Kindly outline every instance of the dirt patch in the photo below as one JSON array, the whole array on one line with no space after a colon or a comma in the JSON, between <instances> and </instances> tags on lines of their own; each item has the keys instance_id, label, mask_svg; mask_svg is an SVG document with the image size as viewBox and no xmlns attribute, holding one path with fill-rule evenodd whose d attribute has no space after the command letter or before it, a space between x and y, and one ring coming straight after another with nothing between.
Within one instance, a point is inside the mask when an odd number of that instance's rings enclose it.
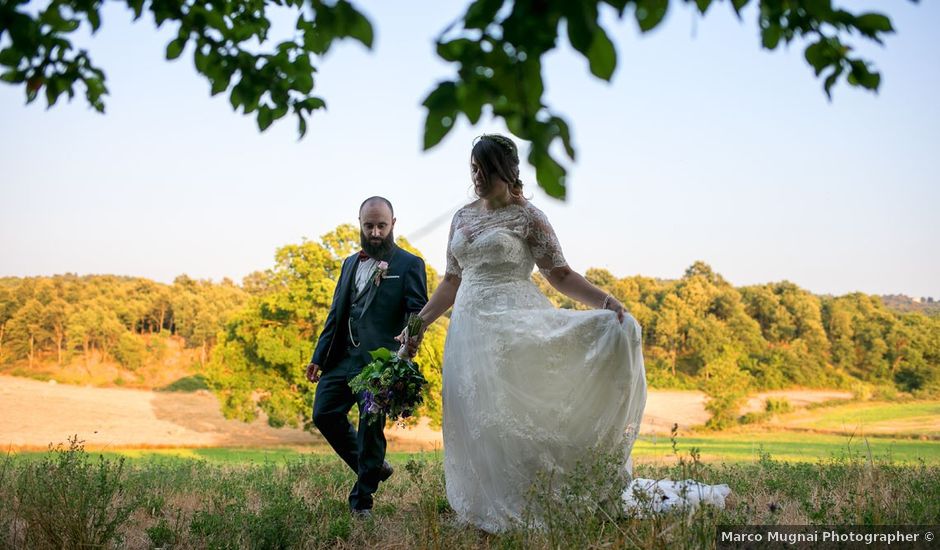
<instances>
[{"instance_id":1,"label":"dirt patch","mask_svg":"<svg viewBox=\"0 0 940 550\"><path fill-rule=\"evenodd\" d=\"M742 409L742 414L765 411L766 401L771 398L776 399L785 399L796 409L804 408L809 405L828 401L847 400L854 398L854 393L843 390L817 390L779 390L763 392L750 397Z\"/></svg>"},{"instance_id":2,"label":"dirt patch","mask_svg":"<svg viewBox=\"0 0 940 550\"><path fill-rule=\"evenodd\" d=\"M206 391L191 393L172 393L130 389L75 386L0 375L0 449L44 449L51 443L63 443L71 436L78 435L90 449L141 447L253 447L326 445L321 436L301 429L278 429L268 426L264 418L249 423L223 418L216 396ZM426 421L413 428L387 430L390 449L400 451L433 450L442 448L440 433L430 428Z\"/></svg>"},{"instance_id":3,"label":"dirt patch","mask_svg":"<svg viewBox=\"0 0 940 550\"><path fill-rule=\"evenodd\" d=\"M77 434L91 448L164 447L253 447L326 445L321 435L298 429L274 429L261 419L251 423L224 419L215 396L205 390L192 393L171 393L132 389L75 386L0 375L0 447L5 448L44 448L50 443L60 443ZM650 391L641 429L642 433L667 434L674 423L684 430L704 423L708 418L704 393L691 391ZM414 427L386 429L390 451L440 450L444 447L441 434L424 420ZM846 396L847 392L802 390L791 392L770 392L752 398L759 410L767 396L786 397L795 406Z\"/></svg>"}]
</instances>

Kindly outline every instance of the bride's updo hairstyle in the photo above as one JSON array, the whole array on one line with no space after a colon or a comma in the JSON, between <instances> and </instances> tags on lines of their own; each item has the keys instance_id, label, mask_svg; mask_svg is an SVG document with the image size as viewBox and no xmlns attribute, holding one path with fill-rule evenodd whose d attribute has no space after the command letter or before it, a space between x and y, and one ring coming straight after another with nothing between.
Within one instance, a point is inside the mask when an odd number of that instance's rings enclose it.
<instances>
[{"instance_id":1,"label":"bride's updo hairstyle","mask_svg":"<svg viewBox=\"0 0 940 550\"><path fill-rule=\"evenodd\" d=\"M476 138L471 155L477 163L482 173L485 184L484 194L493 188L494 176L509 183L509 190L514 199L523 198L523 184L519 177L519 159L517 147L512 140L499 134L485 134Z\"/></svg>"}]
</instances>

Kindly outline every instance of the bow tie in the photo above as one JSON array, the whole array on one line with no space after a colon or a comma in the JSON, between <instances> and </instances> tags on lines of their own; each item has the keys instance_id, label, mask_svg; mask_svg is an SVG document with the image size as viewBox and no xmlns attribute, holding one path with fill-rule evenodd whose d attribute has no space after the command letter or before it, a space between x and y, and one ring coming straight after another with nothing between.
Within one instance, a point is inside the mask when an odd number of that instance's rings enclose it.
<instances>
[{"instance_id":1,"label":"bow tie","mask_svg":"<svg viewBox=\"0 0 940 550\"><path fill-rule=\"evenodd\" d=\"M362 251L359 251L358 257L359 261L364 261L370 259L370 257L366 252L361 250Z\"/></svg>"}]
</instances>

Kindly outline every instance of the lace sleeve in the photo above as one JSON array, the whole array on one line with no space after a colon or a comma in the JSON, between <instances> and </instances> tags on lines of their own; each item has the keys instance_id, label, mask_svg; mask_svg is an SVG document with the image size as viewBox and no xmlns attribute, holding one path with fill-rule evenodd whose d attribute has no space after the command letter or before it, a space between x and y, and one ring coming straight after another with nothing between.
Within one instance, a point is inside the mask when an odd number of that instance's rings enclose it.
<instances>
[{"instance_id":1,"label":"lace sleeve","mask_svg":"<svg viewBox=\"0 0 940 550\"><path fill-rule=\"evenodd\" d=\"M530 207L528 211L528 225L526 239L535 262L542 272L546 273L554 268L568 265L563 255L560 244L552 227L544 213L535 207Z\"/></svg>"},{"instance_id":2,"label":"lace sleeve","mask_svg":"<svg viewBox=\"0 0 940 550\"><path fill-rule=\"evenodd\" d=\"M453 253L452 249L454 236L456 229L457 221L460 211L458 211L453 217L447 242L445 275L454 275L458 277L462 277L462 268Z\"/></svg>"}]
</instances>

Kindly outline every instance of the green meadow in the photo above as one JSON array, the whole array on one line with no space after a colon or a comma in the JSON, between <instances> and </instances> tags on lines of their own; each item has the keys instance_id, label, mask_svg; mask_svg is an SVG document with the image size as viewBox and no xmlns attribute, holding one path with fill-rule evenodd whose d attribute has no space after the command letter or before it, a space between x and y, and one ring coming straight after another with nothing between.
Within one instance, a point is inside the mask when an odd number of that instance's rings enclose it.
<instances>
[{"instance_id":1,"label":"green meadow","mask_svg":"<svg viewBox=\"0 0 940 550\"><path fill-rule=\"evenodd\" d=\"M816 462L834 459L855 459L906 464L923 462L930 465L940 466L940 440L927 440L790 432L721 432L714 434L697 434L672 440L668 437L642 436L635 444L632 456L638 464L650 463L654 464L675 462L678 456L689 456L694 450L702 463L727 462L755 462L767 455L780 462ZM219 465L278 464L311 456L321 456L326 459L333 458L329 448L319 447L135 449L97 450L88 452L111 459L123 458L132 461L142 461L168 459L195 460ZM390 460L400 462L415 458L432 460L443 455L439 452L413 453L389 452ZM48 454L44 452L22 452L15 456L25 459L36 459Z\"/></svg>"},{"instance_id":2,"label":"green meadow","mask_svg":"<svg viewBox=\"0 0 940 550\"><path fill-rule=\"evenodd\" d=\"M548 486L535 486L529 496L531 510L552 510L546 521L537 526L532 515L512 531L494 536L459 522L445 495L442 452L389 452L388 457L397 473L379 489L372 520L356 520L348 513L346 496L355 476L325 445L265 448L86 449L76 442L48 451L8 453L0 457L0 548L362 548L714 548L716 526L724 524L772 524L935 525L940 523L940 440L933 436L937 401L900 403L849 403L787 413L760 427L746 426L723 432L700 432L674 437L642 436L633 449L635 477L693 479L712 484L726 484L733 490L724 509L708 508L654 514L640 509L618 514L602 502L619 502L619 490L610 474L574 472L561 492ZM818 433L849 415L867 426L880 423L917 424L922 437L870 436L847 430L842 434Z\"/></svg>"},{"instance_id":3,"label":"green meadow","mask_svg":"<svg viewBox=\"0 0 940 550\"><path fill-rule=\"evenodd\" d=\"M783 426L810 429L820 431L881 435L890 434L921 438L940 439L940 401L931 401L893 402L853 402L840 405L836 405L792 415L790 419L783 419Z\"/></svg>"},{"instance_id":4,"label":"green meadow","mask_svg":"<svg viewBox=\"0 0 940 550\"><path fill-rule=\"evenodd\" d=\"M734 446L731 436L677 440L675 453L671 441L643 440L637 444L635 475L649 478L694 479L713 484L725 483L733 490L724 509L708 508L654 514L638 510L618 514L602 502L615 502L619 489L609 476L575 471L562 492L537 485L528 497L531 510L552 510L540 526L530 518L511 531L493 536L459 522L446 497L441 453L391 453L396 474L379 488L372 520L355 520L347 510L346 495L355 477L333 454L294 449L197 449L85 452L79 444L49 452L9 454L0 459L0 547L7 548L407 548L713 548L717 524L940 524L940 467L934 442L909 442L914 449L929 449L926 460L900 459L901 452L870 459L836 438L809 436L817 448L811 453L799 453L797 440L780 441L781 458L770 445L759 444L755 455L748 446ZM742 460L705 461L706 452L720 452Z\"/></svg>"},{"instance_id":5,"label":"green meadow","mask_svg":"<svg viewBox=\"0 0 940 550\"><path fill-rule=\"evenodd\" d=\"M678 438L676 447L680 453L689 453L696 448L704 461L746 462L759 460L762 455L768 454L776 460L788 462L814 462L836 458L857 458L868 460L889 461L895 463L914 463L923 461L940 467L940 441L822 434L794 432L761 432L722 433ZM633 455L637 461L671 460L674 456L672 440L665 437L641 437L634 447Z\"/></svg>"}]
</instances>

